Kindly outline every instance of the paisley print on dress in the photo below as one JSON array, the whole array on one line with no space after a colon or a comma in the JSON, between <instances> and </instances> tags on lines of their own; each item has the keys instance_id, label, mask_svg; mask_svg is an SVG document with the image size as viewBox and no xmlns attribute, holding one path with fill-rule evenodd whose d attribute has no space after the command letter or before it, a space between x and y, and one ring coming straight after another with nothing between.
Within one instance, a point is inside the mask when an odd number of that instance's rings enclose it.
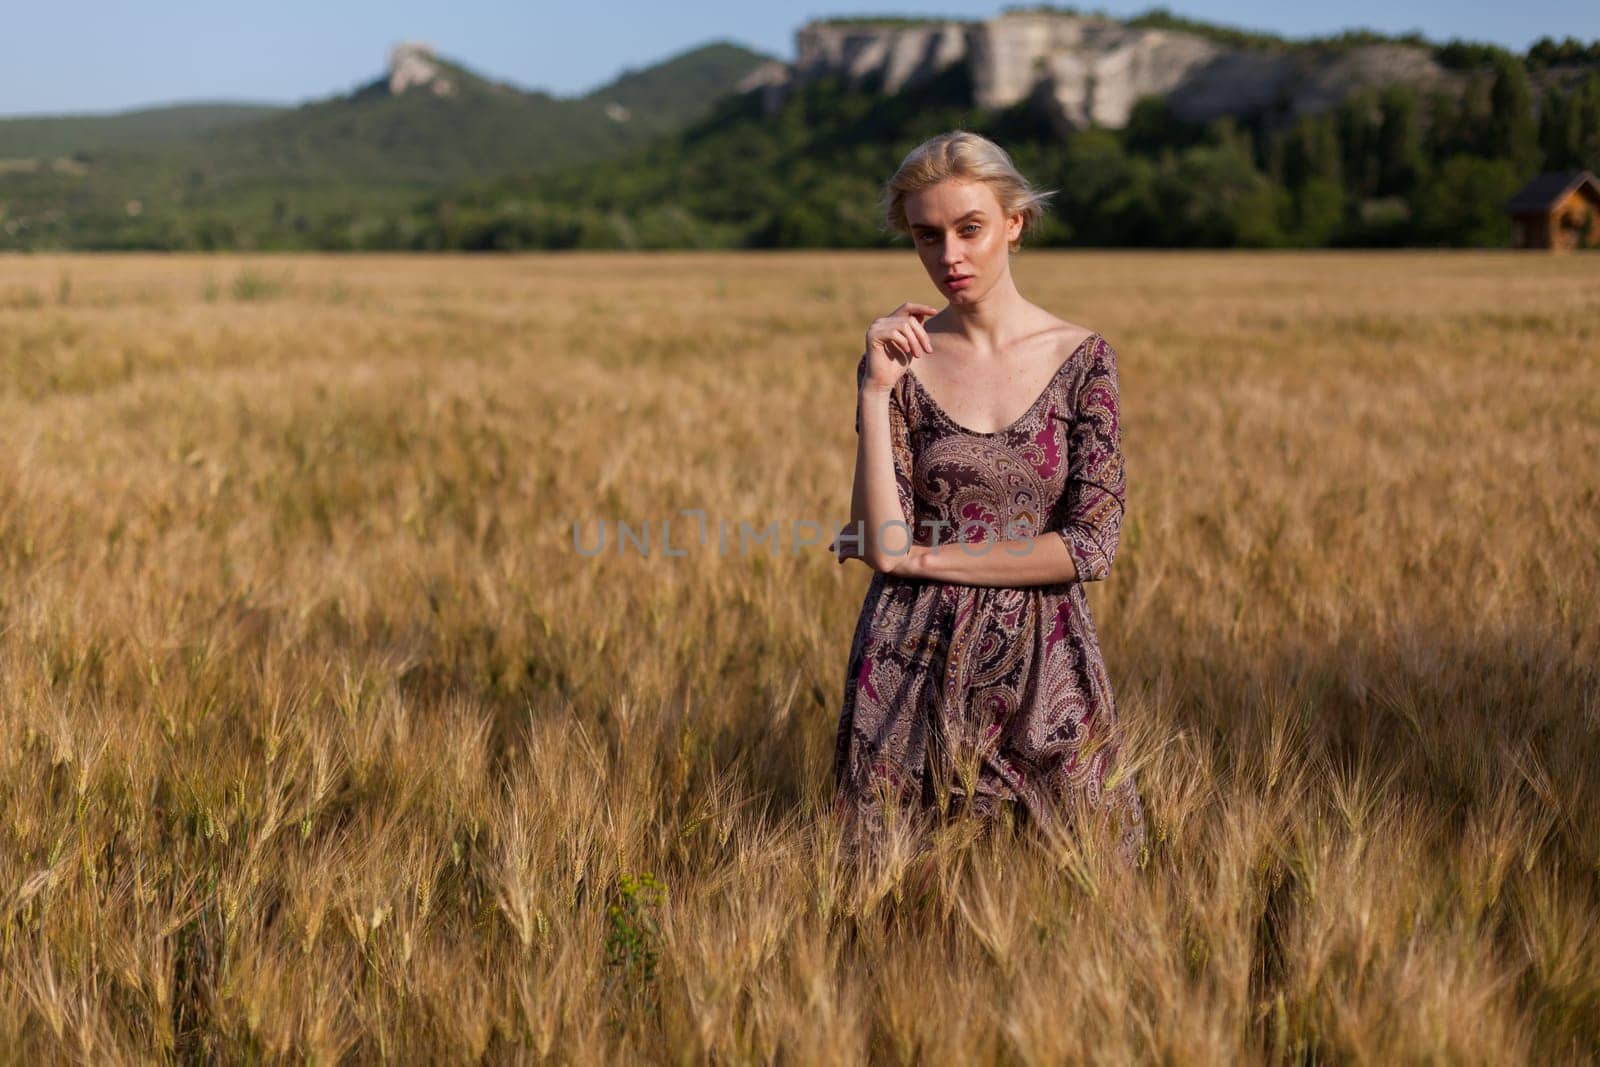
<instances>
[{"instance_id":1,"label":"paisley print on dress","mask_svg":"<svg viewBox=\"0 0 1600 1067\"><path fill-rule=\"evenodd\" d=\"M1119 542L1125 499L1115 351L1102 335L1093 333L1062 363L1033 404L1011 426L986 434L956 424L908 370L891 393L890 422L897 489L915 544L969 543L1051 533L1062 538L1075 560L1078 581L1016 588L968 586L873 573L849 650L834 758L836 812L852 852L869 844L895 814L924 815L953 796L981 812L998 810L997 801L1015 801L1035 821L1048 821L1070 793L1116 821L1119 855L1131 865L1141 862L1145 839L1144 808L1132 774L1106 786L1123 744L1115 706L1083 584L1108 577ZM867 372L864 355L857 368L858 384Z\"/></svg>"}]
</instances>

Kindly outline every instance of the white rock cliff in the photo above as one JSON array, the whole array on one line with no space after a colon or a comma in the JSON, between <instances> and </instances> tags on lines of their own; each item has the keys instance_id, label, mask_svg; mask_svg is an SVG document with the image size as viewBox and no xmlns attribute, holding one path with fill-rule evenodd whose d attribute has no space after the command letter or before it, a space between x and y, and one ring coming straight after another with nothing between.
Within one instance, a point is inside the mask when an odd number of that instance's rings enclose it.
<instances>
[{"instance_id":1,"label":"white rock cliff","mask_svg":"<svg viewBox=\"0 0 1600 1067\"><path fill-rule=\"evenodd\" d=\"M413 88L421 88L440 96L449 96L455 92L455 85L438 64L432 47L422 42L402 42L394 47L390 52L388 82L390 94L399 95Z\"/></svg>"},{"instance_id":2,"label":"white rock cliff","mask_svg":"<svg viewBox=\"0 0 1600 1067\"><path fill-rule=\"evenodd\" d=\"M956 64L968 65L976 106L999 110L1032 99L1060 134L1095 125L1124 127L1137 100L1150 94L1164 98L1179 118L1200 123L1222 115L1269 111L1278 122L1327 109L1353 90L1404 80L1422 90L1459 90L1461 78L1437 64L1426 48L1383 43L1331 49L1304 46L1252 49L1230 47L1188 32L1132 27L1109 17L1048 12L1012 12L982 21L933 20L923 23L811 22L796 32L796 62L752 75L741 88L760 92L768 111L776 109L794 88L827 76L841 76L853 85L877 77L884 93L894 93L938 75Z\"/></svg>"}]
</instances>

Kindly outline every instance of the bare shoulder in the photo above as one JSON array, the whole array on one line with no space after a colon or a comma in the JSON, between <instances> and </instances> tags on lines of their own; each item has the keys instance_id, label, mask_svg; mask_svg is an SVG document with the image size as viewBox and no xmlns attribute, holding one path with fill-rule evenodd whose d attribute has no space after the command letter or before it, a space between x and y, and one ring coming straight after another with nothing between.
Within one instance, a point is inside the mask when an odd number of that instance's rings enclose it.
<instances>
[{"instance_id":1,"label":"bare shoulder","mask_svg":"<svg viewBox=\"0 0 1600 1067\"><path fill-rule=\"evenodd\" d=\"M1100 336L1097 330L1062 319L1046 312L1044 333L1048 336L1057 348L1059 362L1077 354L1092 337Z\"/></svg>"}]
</instances>

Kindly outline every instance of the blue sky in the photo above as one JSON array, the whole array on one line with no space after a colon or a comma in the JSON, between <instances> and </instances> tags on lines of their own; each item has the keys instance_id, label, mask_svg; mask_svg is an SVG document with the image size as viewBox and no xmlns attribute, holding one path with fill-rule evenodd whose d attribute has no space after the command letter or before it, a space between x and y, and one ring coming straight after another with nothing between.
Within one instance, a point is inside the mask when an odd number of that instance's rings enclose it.
<instances>
[{"instance_id":1,"label":"blue sky","mask_svg":"<svg viewBox=\"0 0 1600 1067\"><path fill-rule=\"evenodd\" d=\"M483 0L346 0L288 0L246 7L197 0L6 5L4 62L0 62L0 115L113 110L183 100L249 100L296 103L347 91L382 72L390 46L401 40L421 40L491 77L565 96L600 86L627 68L642 67L711 40L726 39L792 59L794 30L809 19L844 14L900 14L973 18L994 15L1011 3L858 3L842 0L824 6L786 7L734 0L699 3L490 3ZM1434 41L1460 37L1522 49L1541 36L1600 39L1600 4L1528 0L1513 4L1458 0L1397 3L1378 0L1338 0L1322 5L1288 5L1264 0L1139 2L1087 1L1075 6L1128 16L1161 5L1181 15L1298 37L1362 27L1388 32L1419 30Z\"/></svg>"}]
</instances>

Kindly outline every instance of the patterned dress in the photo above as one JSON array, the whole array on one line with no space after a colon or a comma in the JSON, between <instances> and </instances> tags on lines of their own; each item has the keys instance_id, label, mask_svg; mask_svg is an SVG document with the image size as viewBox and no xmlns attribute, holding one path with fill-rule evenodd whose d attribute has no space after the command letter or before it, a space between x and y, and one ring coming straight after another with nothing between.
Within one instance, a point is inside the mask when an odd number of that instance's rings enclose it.
<instances>
[{"instance_id":1,"label":"patterned dress","mask_svg":"<svg viewBox=\"0 0 1600 1067\"><path fill-rule=\"evenodd\" d=\"M1010 426L988 434L967 430L945 413L908 368L890 396L890 422L898 496L917 545L981 542L1048 533L1061 537L1075 559L1078 581L1013 588L970 586L873 573L850 648L834 757L835 811L852 852L884 829L887 815L967 807L977 814L998 814L1002 801L1020 802L1022 819L1044 822L1069 810L1061 800L1077 799L1114 820L1119 856L1130 865L1140 863L1145 836L1143 806L1132 774L1111 777L1122 743L1114 701L1082 583L1106 578L1118 546L1125 495L1115 352L1102 336L1094 332L1064 361L1034 403ZM868 369L865 355L856 369L859 385Z\"/></svg>"}]
</instances>

